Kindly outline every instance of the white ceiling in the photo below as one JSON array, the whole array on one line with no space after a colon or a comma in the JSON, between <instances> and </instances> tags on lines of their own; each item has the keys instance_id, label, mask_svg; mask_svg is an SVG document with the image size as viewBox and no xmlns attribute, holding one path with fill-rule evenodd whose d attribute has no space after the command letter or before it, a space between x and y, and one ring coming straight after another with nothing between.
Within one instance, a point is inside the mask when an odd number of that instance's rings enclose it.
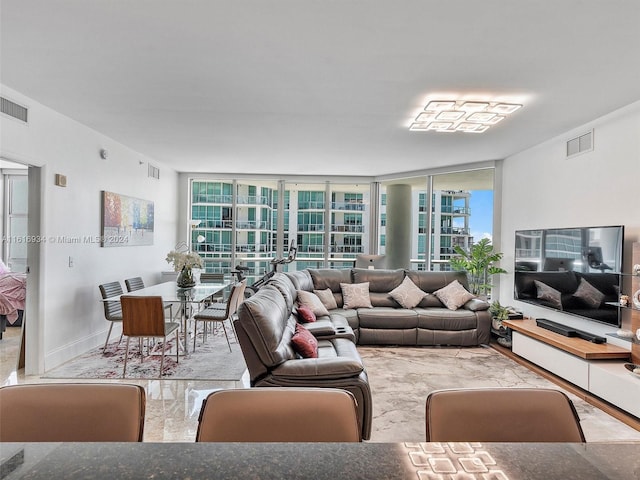
<instances>
[{"instance_id":1,"label":"white ceiling","mask_svg":"<svg viewBox=\"0 0 640 480\"><path fill-rule=\"evenodd\" d=\"M570 0L554 1L496 0L340 0L126 0L1 0L0 82L154 159L182 171L198 172L345 175L384 175L450 165L504 158L640 99L640 2L635 0ZM451 95L521 102L526 106L483 134L409 132L406 127L427 100Z\"/></svg>"}]
</instances>

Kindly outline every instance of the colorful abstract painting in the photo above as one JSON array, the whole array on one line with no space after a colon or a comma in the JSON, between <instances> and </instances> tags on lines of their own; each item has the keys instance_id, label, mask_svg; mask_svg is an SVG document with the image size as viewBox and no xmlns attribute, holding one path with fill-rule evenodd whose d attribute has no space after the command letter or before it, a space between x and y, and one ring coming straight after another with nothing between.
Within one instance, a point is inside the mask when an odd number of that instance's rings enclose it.
<instances>
[{"instance_id":1,"label":"colorful abstract painting","mask_svg":"<svg viewBox=\"0 0 640 480\"><path fill-rule=\"evenodd\" d=\"M111 192L103 191L102 203L103 207L101 245L104 247L153 245L154 233L154 202L127 196Z\"/></svg>"}]
</instances>

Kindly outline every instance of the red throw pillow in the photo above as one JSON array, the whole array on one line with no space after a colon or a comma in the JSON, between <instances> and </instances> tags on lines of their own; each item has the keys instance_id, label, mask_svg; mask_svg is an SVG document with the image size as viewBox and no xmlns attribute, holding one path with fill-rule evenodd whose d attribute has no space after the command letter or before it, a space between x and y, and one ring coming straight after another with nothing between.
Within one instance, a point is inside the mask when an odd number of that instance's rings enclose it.
<instances>
[{"instance_id":1,"label":"red throw pillow","mask_svg":"<svg viewBox=\"0 0 640 480\"><path fill-rule=\"evenodd\" d=\"M318 343L316 339L307 328L300 324L296 324L296 328L295 333L292 338L293 349L304 358L318 358Z\"/></svg>"},{"instance_id":2,"label":"red throw pillow","mask_svg":"<svg viewBox=\"0 0 640 480\"><path fill-rule=\"evenodd\" d=\"M305 323L308 323L315 322L317 318L313 311L312 311L310 307L306 306L298 306L297 308L298 316L299 320Z\"/></svg>"}]
</instances>

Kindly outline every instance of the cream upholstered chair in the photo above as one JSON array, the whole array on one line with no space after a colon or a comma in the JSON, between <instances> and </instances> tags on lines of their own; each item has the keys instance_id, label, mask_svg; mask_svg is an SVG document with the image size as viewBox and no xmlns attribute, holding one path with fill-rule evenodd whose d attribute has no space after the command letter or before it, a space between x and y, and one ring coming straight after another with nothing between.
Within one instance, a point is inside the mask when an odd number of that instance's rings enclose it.
<instances>
[{"instance_id":1,"label":"cream upholstered chair","mask_svg":"<svg viewBox=\"0 0 640 480\"><path fill-rule=\"evenodd\" d=\"M488 388L484 389L457 389L439 390L429 393L426 402L426 440L436 442L466 442L470 441L487 442L585 442L584 436L577 413L571 400L562 391L540 388Z\"/></svg>"},{"instance_id":2,"label":"cream upholstered chair","mask_svg":"<svg viewBox=\"0 0 640 480\"><path fill-rule=\"evenodd\" d=\"M208 307L194 315L194 319L196 328L193 330L197 330L197 326L198 322L204 322L203 335L203 341L206 340L207 328L207 323L212 322L220 322L223 328L230 352L232 351L225 323L228 319L233 330L233 318L235 315L238 307L244 298L244 293L246 286L246 278L244 280L233 285L229 298L225 305L225 309L217 308L212 306ZM194 331L194 341L193 350L195 351L197 336Z\"/></svg>"},{"instance_id":3,"label":"cream upholstered chair","mask_svg":"<svg viewBox=\"0 0 640 480\"><path fill-rule=\"evenodd\" d=\"M160 378L163 372L167 338L171 333L175 332L176 336L176 362L179 362L179 338L178 333L179 323L175 322L166 322L164 314L164 308L161 296L131 296L123 295L121 298L123 321L123 333L127 338L123 372L123 377L125 376L129 349L129 342L131 337L146 338L163 338L162 353L159 375ZM142 342L140 342L140 346L141 362L143 359Z\"/></svg>"},{"instance_id":4,"label":"cream upholstered chair","mask_svg":"<svg viewBox=\"0 0 640 480\"><path fill-rule=\"evenodd\" d=\"M225 279L225 273L215 273L201 272L200 275L200 284L213 283L224 283ZM221 291L213 295L212 298L213 302L219 303L224 301L224 290Z\"/></svg>"},{"instance_id":5,"label":"cream upholstered chair","mask_svg":"<svg viewBox=\"0 0 640 480\"><path fill-rule=\"evenodd\" d=\"M0 442L140 442L143 438L146 398L144 388L138 385L102 383L58 383L54 384L25 384L0 387Z\"/></svg>"},{"instance_id":6,"label":"cream upholstered chair","mask_svg":"<svg viewBox=\"0 0 640 480\"><path fill-rule=\"evenodd\" d=\"M103 353L105 351L115 322L122 323L122 313L120 301L115 301L103 302L103 304L105 319L111 322L110 325L103 349ZM99 290L104 301L104 299L124 294L120 282L115 282L111 282L99 285ZM122 336L120 338L121 341Z\"/></svg>"},{"instance_id":7,"label":"cream upholstered chair","mask_svg":"<svg viewBox=\"0 0 640 480\"><path fill-rule=\"evenodd\" d=\"M354 396L345 390L328 388L261 387L255 388L217 391L209 394L202 405L196 439L197 442L357 442L361 440L356 410L356 402Z\"/></svg>"}]
</instances>

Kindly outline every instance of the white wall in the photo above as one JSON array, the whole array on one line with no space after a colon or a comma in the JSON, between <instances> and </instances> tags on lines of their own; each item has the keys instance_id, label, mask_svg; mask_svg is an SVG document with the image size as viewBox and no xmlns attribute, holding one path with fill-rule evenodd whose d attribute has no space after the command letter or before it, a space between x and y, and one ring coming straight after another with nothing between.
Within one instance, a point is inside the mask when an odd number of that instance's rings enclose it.
<instances>
[{"instance_id":1,"label":"white wall","mask_svg":"<svg viewBox=\"0 0 640 480\"><path fill-rule=\"evenodd\" d=\"M501 302L522 308L526 315L547 318L600 334L613 332L614 328L580 320L575 317L513 300L514 231L522 229L617 225L625 225L625 243L623 257L623 267L628 273L631 269L631 243L640 240L640 111L640 101L551 140L508 158L503 161L501 248L505 255L501 265L511 273L502 277L499 297ZM594 128L594 150L566 159L566 141L586 132ZM623 311L623 328L630 328L630 311Z\"/></svg>"},{"instance_id":2,"label":"white wall","mask_svg":"<svg viewBox=\"0 0 640 480\"><path fill-rule=\"evenodd\" d=\"M40 313L26 311L28 323L39 327L39 343L44 349L39 353L37 366L27 364L27 373L41 373L104 342L109 324L104 318L98 284L119 280L124 288L124 279L140 275L149 286L160 281L160 271L168 269L165 254L175 246L178 214L177 187L177 173L159 162L151 160L123 145L2 85L2 96L29 107L29 125L25 124L0 114L0 156L13 161L42 167L42 215L40 235L48 241L40 243L40 272L31 272L41 278ZM66 237L82 239L86 236L99 236L101 227L101 194L103 190L154 201L155 214L154 245L103 248L96 242L78 242L51 241L52 237ZM148 161L161 169L160 181L147 177ZM67 176L67 188L53 185L56 172ZM98 155L101 148L109 151L108 159L104 160ZM69 257L73 257L73 267L69 267Z\"/></svg>"}]
</instances>

